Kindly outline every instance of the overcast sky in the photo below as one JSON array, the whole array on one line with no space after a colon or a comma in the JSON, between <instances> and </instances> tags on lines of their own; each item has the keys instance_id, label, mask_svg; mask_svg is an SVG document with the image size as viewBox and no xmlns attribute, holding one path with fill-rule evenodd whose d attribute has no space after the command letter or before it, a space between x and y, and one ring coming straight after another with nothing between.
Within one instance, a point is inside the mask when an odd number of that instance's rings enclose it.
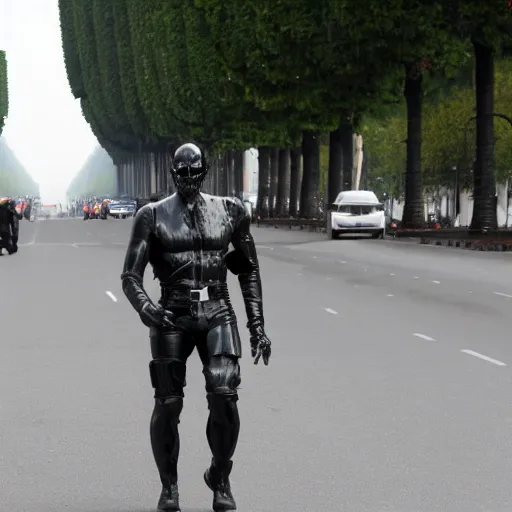
<instances>
[{"instance_id":1,"label":"overcast sky","mask_svg":"<svg viewBox=\"0 0 512 512\"><path fill-rule=\"evenodd\" d=\"M58 7L58 0L0 0L0 49L7 51L10 96L9 115L3 134L7 143L27 170L40 185L42 198L46 202L65 199L65 192L70 181L98 143L82 116L79 101L74 99L69 88L62 52Z\"/></svg>"}]
</instances>

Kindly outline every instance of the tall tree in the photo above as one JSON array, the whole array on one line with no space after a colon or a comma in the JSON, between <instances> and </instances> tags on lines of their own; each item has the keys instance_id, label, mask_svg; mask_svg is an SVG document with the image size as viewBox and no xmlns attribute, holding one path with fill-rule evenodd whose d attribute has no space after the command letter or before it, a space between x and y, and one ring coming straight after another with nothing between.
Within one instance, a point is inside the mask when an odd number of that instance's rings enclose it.
<instances>
[{"instance_id":1,"label":"tall tree","mask_svg":"<svg viewBox=\"0 0 512 512\"><path fill-rule=\"evenodd\" d=\"M470 38L473 47L475 62L476 128L476 150L474 172L474 206L471 228L477 230L495 229L497 224L495 163L494 112L494 60L505 45L510 43L512 30L512 4L503 0L489 0L485 2L467 2L460 0L453 2L445 1L451 15L450 19L458 36Z\"/></svg>"}]
</instances>

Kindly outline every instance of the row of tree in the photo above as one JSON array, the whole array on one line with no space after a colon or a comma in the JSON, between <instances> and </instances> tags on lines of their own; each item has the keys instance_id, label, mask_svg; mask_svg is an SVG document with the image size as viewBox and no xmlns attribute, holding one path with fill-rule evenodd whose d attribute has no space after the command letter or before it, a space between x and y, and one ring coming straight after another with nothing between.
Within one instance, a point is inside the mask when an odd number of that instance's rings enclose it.
<instances>
[{"instance_id":1,"label":"row of tree","mask_svg":"<svg viewBox=\"0 0 512 512\"><path fill-rule=\"evenodd\" d=\"M108 194L115 194L117 190L117 177L116 168L109 154L101 147L97 147L89 157L70 184L67 191L67 196L71 198L84 197L100 196Z\"/></svg>"},{"instance_id":2,"label":"row of tree","mask_svg":"<svg viewBox=\"0 0 512 512\"><path fill-rule=\"evenodd\" d=\"M460 164L472 172L475 199L473 227L478 229L496 226L494 150L494 59L507 45L510 32L510 8L504 0L436 0L429 2L330 0L253 0L184 0L178 1L156 0L60 0L63 45L70 86L101 145L109 152L118 168L128 167L138 175L149 169L163 176L169 151L185 140L196 140L216 156L216 180L232 194L242 191L238 168L241 152L250 147L260 148L259 209L264 215L276 210L284 214L300 195L300 216L315 217L321 197L320 149L321 133L329 133L328 202L341 190L352 187L353 132L362 131L368 117L384 119L390 107L405 99L406 139L405 172L401 175L405 192L404 225L415 227L424 224L423 196L425 179L422 170L423 102L426 91L444 89L447 81L475 71L476 109L476 157ZM278 209L269 202L271 186L279 188L282 205ZM302 180L297 175L296 155L302 156ZM465 131L466 119L458 130Z\"/></svg>"},{"instance_id":3,"label":"row of tree","mask_svg":"<svg viewBox=\"0 0 512 512\"><path fill-rule=\"evenodd\" d=\"M39 196L39 186L28 173L7 144L4 138L0 136L0 196L10 196L14 197L27 195L32 196Z\"/></svg>"},{"instance_id":4,"label":"row of tree","mask_svg":"<svg viewBox=\"0 0 512 512\"><path fill-rule=\"evenodd\" d=\"M0 50L0 196L15 196L26 195L39 196L39 186L27 172L7 144L4 138L1 137L9 109L7 63L5 51Z\"/></svg>"}]
</instances>

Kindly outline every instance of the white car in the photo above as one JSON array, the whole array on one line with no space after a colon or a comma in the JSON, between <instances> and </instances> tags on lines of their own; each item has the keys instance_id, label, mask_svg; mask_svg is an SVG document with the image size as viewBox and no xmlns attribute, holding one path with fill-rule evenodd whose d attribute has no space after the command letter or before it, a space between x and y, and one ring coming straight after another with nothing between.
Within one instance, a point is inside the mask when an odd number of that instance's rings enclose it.
<instances>
[{"instance_id":1,"label":"white car","mask_svg":"<svg viewBox=\"0 0 512 512\"><path fill-rule=\"evenodd\" d=\"M136 212L136 201L112 201L109 205L109 215L113 217L118 219L120 218L124 219L128 217L134 216Z\"/></svg>"},{"instance_id":2,"label":"white car","mask_svg":"<svg viewBox=\"0 0 512 512\"><path fill-rule=\"evenodd\" d=\"M330 239L335 239L341 234L371 234L373 238L383 238L385 230L385 214L383 205L372 191L346 191L339 193L333 206L335 210L330 212L327 218L327 231Z\"/></svg>"}]
</instances>

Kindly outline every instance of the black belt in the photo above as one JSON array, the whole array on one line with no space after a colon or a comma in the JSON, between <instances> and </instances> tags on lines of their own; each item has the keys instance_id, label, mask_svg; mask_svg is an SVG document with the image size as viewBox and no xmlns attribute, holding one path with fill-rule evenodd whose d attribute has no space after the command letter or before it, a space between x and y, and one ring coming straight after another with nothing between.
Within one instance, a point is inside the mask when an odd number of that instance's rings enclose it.
<instances>
[{"instance_id":1,"label":"black belt","mask_svg":"<svg viewBox=\"0 0 512 512\"><path fill-rule=\"evenodd\" d=\"M227 297L227 283L219 283L217 284L209 285L200 289L193 289L186 287L178 286L161 287L162 295L162 299L165 301L177 301L184 300L188 302L198 303L213 300L218 300Z\"/></svg>"}]
</instances>

